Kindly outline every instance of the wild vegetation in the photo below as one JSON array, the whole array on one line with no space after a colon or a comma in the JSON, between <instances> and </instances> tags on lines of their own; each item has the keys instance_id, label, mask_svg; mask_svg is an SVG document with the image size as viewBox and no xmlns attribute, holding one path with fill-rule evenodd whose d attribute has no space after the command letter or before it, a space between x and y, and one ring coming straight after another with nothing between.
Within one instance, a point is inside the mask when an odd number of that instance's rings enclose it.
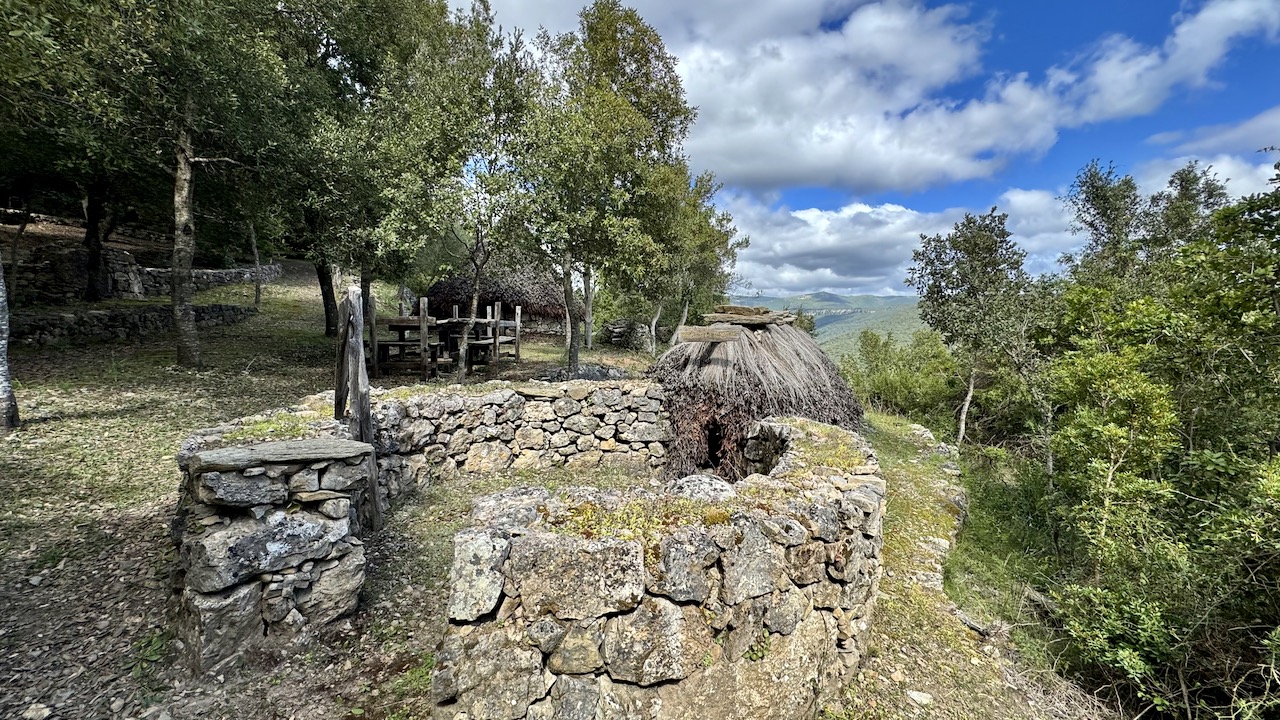
<instances>
[{"instance_id":1,"label":"wild vegetation","mask_svg":"<svg viewBox=\"0 0 1280 720\"><path fill-rule=\"evenodd\" d=\"M1002 572L976 572L1022 596L1037 598L1029 619L1044 631L1024 636L1048 658L1136 712L1175 717L1265 718L1280 709L1280 597L1276 595L1280 502L1277 497L1280 288L1280 189L1232 201L1212 173L1193 164L1176 171L1165 190L1144 196L1133 179L1095 162L1080 171L1065 200L1087 242L1059 276L1028 277L999 212L967 217L949 235L923 238L909 280L921 293L922 316L938 334L917 334L908 345L894 347L873 332L862 334L858 355L844 359L845 375L872 405L955 426L957 437L968 437L976 517L983 520L975 541L1008 558ZM1027 603L1003 604L1003 610L1014 623L1027 624Z\"/></svg>"}]
</instances>

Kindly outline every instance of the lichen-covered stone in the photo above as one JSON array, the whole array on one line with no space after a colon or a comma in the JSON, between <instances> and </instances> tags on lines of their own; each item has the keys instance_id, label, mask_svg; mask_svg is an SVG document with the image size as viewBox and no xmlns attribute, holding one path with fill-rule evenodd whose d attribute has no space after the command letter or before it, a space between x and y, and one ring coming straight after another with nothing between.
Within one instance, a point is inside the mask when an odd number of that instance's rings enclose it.
<instances>
[{"instance_id":1,"label":"lichen-covered stone","mask_svg":"<svg viewBox=\"0 0 1280 720\"><path fill-rule=\"evenodd\" d=\"M436 659L436 666L432 674L432 692L437 703L452 701L453 705L449 718L459 711L475 719L514 720L525 717L530 704L546 695L547 679L544 675L541 652L521 642L513 625L480 627L467 634L447 634Z\"/></svg>"},{"instance_id":2,"label":"lichen-covered stone","mask_svg":"<svg viewBox=\"0 0 1280 720\"><path fill-rule=\"evenodd\" d=\"M467 452L466 461L463 466L465 472L492 473L510 466L512 455L510 449L502 442L484 442L471 445Z\"/></svg>"},{"instance_id":3,"label":"lichen-covered stone","mask_svg":"<svg viewBox=\"0 0 1280 720\"><path fill-rule=\"evenodd\" d=\"M212 471L202 473L197 476L195 497L202 503L238 507L248 507L265 504L281 504L287 499L288 491L287 485L281 480L273 478L265 474L247 475L232 471Z\"/></svg>"},{"instance_id":4,"label":"lichen-covered stone","mask_svg":"<svg viewBox=\"0 0 1280 720\"><path fill-rule=\"evenodd\" d=\"M510 544L507 539L489 531L477 529L467 529L454 536L454 551L450 574L450 595L448 603L448 617L452 620L470 622L493 611L501 598L503 585L502 565L506 559Z\"/></svg>"},{"instance_id":5,"label":"lichen-covered stone","mask_svg":"<svg viewBox=\"0 0 1280 720\"><path fill-rule=\"evenodd\" d=\"M312 624L322 625L356 611L359 594L365 578L365 557L363 547L356 546L333 565L322 571L318 572L307 589L298 593L296 597L298 611Z\"/></svg>"},{"instance_id":6,"label":"lichen-covered stone","mask_svg":"<svg viewBox=\"0 0 1280 720\"><path fill-rule=\"evenodd\" d=\"M738 494L731 484L723 479L712 475L696 474L674 480L667 486L667 492L672 495L702 502L715 503L727 501L736 498Z\"/></svg>"},{"instance_id":7,"label":"lichen-covered stone","mask_svg":"<svg viewBox=\"0 0 1280 720\"><path fill-rule=\"evenodd\" d=\"M206 593L219 591L255 575L291 567L309 559L321 558L327 555L334 544L349 534L347 519L335 520L307 513L288 513L273 510L260 520L242 517L228 525L187 540L182 548L182 560L187 570L185 583L195 591Z\"/></svg>"},{"instance_id":8,"label":"lichen-covered stone","mask_svg":"<svg viewBox=\"0 0 1280 720\"><path fill-rule=\"evenodd\" d=\"M221 592L203 593L188 589L182 596L180 626L180 635L187 645L191 664L196 671L205 671L223 660L234 656L246 649L254 639L261 636L262 622L259 611L262 594L261 583L251 582Z\"/></svg>"},{"instance_id":9,"label":"lichen-covered stone","mask_svg":"<svg viewBox=\"0 0 1280 720\"><path fill-rule=\"evenodd\" d=\"M708 535L700 529L683 529L661 540L659 560L656 570L649 580L648 588L650 592L668 597L677 602L683 603L687 602L702 603L710 597L710 587L705 570L716 562L719 556L718 548Z\"/></svg>"},{"instance_id":10,"label":"lichen-covered stone","mask_svg":"<svg viewBox=\"0 0 1280 720\"><path fill-rule=\"evenodd\" d=\"M647 686L666 681L683 679L702 667L702 660L713 644L711 633L696 607L676 605L662 598L647 597L634 612L611 618L606 625L603 644L606 669L612 679Z\"/></svg>"},{"instance_id":11,"label":"lichen-covered stone","mask_svg":"<svg viewBox=\"0 0 1280 720\"><path fill-rule=\"evenodd\" d=\"M505 570L529 616L548 614L567 620L593 618L634 608L641 600L644 590L643 550L640 542L611 539L591 540L541 532L513 537Z\"/></svg>"},{"instance_id":12,"label":"lichen-covered stone","mask_svg":"<svg viewBox=\"0 0 1280 720\"><path fill-rule=\"evenodd\" d=\"M365 487L369 480L368 468L365 464L349 465L342 463L336 463L324 469L320 477L320 487L324 490L340 491L355 488Z\"/></svg>"},{"instance_id":13,"label":"lichen-covered stone","mask_svg":"<svg viewBox=\"0 0 1280 720\"><path fill-rule=\"evenodd\" d=\"M740 538L736 546L722 553L723 583L722 595L725 604L736 605L747 599L771 593L776 589L785 589L788 584L783 548L773 543L764 535L756 521L748 516L738 514L733 517L732 523Z\"/></svg>"},{"instance_id":14,"label":"lichen-covered stone","mask_svg":"<svg viewBox=\"0 0 1280 720\"><path fill-rule=\"evenodd\" d=\"M593 672L603 667L604 661L601 651L604 621L596 620L584 626L577 624L570 625L553 653L547 658L547 669L558 675L579 675Z\"/></svg>"}]
</instances>

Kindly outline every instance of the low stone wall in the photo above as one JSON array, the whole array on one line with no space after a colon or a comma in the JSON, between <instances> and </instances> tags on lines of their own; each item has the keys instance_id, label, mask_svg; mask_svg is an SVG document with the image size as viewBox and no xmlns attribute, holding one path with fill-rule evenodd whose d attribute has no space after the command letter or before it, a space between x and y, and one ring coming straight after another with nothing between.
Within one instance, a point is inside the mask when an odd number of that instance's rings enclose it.
<instances>
[{"instance_id":1,"label":"low stone wall","mask_svg":"<svg viewBox=\"0 0 1280 720\"><path fill-rule=\"evenodd\" d=\"M59 305L79 301L84 295L87 284L88 251L80 245L48 245L20 256L16 268L5 267L16 306ZM141 267L130 252L104 245L102 254L107 296L128 299L142 299L169 295L171 270L166 267ZM193 281L197 291L228 285L254 282L254 269L241 267L229 269L193 269ZM283 275L282 264L262 265L263 282L272 282Z\"/></svg>"},{"instance_id":2,"label":"low stone wall","mask_svg":"<svg viewBox=\"0 0 1280 720\"><path fill-rule=\"evenodd\" d=\"M325 624L354 610L364 578L365 559L361 535L381 526L370 444L329 438L266 443L250 447L198 451L179 458L184 474L181 501L172 529L178 546L179 636L183 641L191 667L199 671L209 670L254 644L294 639L307 628Z\"/></svg>"},{"instance_id":3,"label":"low stone wall","mask_svg":"<svg viewBox=\"0 0 1280 720\"><path fill-rule=\"evenodd\" d=\"M61 313L15 314L11 319L11 337L16 342L39 346L63 342L98 341L131 339L171 331L173 326L172 309L167 304L141 307L89 310ZM197 326L203 328L231 324L245 320L257 313L257 307L215 304L194 307Z\"/></svg>"},{"instance_id":4,"label":"low stone wall","mask_svg":"<svg viewBox=\"0 0 1280 720\"><path fill-rule=\"evenodd\" d=\"M519 488L481 499L473 509L473 526L455 535L448 627L432 678L437 718L503 719L814 718L824 706L834 703L862 657L879 580L884 487L871 448L855 433L806 421L763 421L752 432L746 455L758 473L734 484L706 475L675 480L663 494L575 489L557 495L538 488Z\"/></svg>"},{"instance_id":5,"label":"low stone wall","mask_svg":"<svg viewBox=\"0 0 1280 720\"><path fill-rule=\"evenodd\" d=\"M192 271L193 279L196 292L227 285L250 283L255 282L255 270L251 266L227 269L196 269ZM165 296L171 294L171 270L167 268L138 268L141 296ZM263 282L270 283L283 275L283 266L278 263L261 266Z\"/></svg>"},{"instance_id":6,"label":"low stone wall","mask_svg":"<svg viewBox=\"0 0 1280 720\"><path fill-rule=\"evenodd\" d=\"M420 474L451 475L457 472L492 472L507 469L543 469L562 465L587 470L595 467L637 464L648 468L665 465L665 446L671 432L662 386L647 382L603 382L573 381L564 383L499 383L404 396L404 390L374 394L373 401L378 450L382 472L413 475L415 484L423 481Z\"/></svg>"}]
</instances>

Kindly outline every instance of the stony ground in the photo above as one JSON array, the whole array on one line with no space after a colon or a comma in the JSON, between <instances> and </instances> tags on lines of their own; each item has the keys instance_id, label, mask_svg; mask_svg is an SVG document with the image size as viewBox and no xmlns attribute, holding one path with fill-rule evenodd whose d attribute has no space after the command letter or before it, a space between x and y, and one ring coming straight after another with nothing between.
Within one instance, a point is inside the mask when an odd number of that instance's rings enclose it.
<instances>
[{"instance_id":1,"label":"stony ground","mask_svg":"<svg viewBox=\"0 0 1280 720\"><path fill-rule=\"evenodd\" d=\"M173 368L169 339L38 351L17 347L12 358L25 425L0 441L0 485L7 498L0 516L0 718L383 718L403 720L426 717L433 648L443 628L440 609L452 534L466 515L472 497L514 484L579 485L583 478L542 473L536 478L511 474L436 485L393 512L386 531L369 542L370 574L360 613L309 645L253 656L216 677L191 680L173 665L178 643L169 635L170 520L178 476L172 453L190 430L290 403L331 383L333 343L322 336L322 318L313 271L303 263L288 263L286 277L266 288L262 314L246 324L205 332L205 371ZM897 418L875 417L871 437L881 455L891 494L885 561L893 574L883 581L875 647L857 684L850 688L847 718L1054 718L1104 716L1082 695L1057 681L1026 675L999 636L985 640L962 626L938 586L941 548L955 524L938 489L952 481L938 456L918 451ZM558 365L562 348L528 344L526 363L502 366L491 377L528 378ZM250 302L251 288L223 288L201 301ZM636 355L598 354L587 359L639 369L646 361ZM605 473L590 478L591 484L621 486L650 479Z\"/></svg>"}]
</instances>

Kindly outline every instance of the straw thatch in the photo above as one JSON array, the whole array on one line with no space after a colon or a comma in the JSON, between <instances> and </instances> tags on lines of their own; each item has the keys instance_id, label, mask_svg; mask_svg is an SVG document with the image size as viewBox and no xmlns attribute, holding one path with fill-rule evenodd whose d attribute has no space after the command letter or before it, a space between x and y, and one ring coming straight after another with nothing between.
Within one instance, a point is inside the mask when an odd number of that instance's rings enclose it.
<instances>
[{"instance_id":1,"label":"straw thatch","mask_svg":"<svg viewBox=\"0 0 1280 720\"><path fill-rule=\"evenodd\" d=\"M487 268L481 286L479 305L481 309L500 301L508 312L517 305L521 305L524 317L541 317L563 321L566 314L562 281L553 272L529 267L512 267L494 262ZM453 305L458 305L461 312L465 313L470 304L471 278L459 273L432 284L426 294L433 314L447 313Z\"/></svg>"},{"instance_id":2,"label":"straw thatch","mask_svg":"<svg viewBox=\"0 0 1280 720\"><path fill-rule=\"evenodd\" d=\"M740 339L730 342L688 342L675 345L657 361L650 373L666 389L675 438L668 452L668 472L677 477L709 469L726 478L739 479L746 471L742 452L747 432L755 422L769 416L798 416L855 430L862 423L863 410L831 360L807 333L787 323L743 328Z\"/></svg>"}]
</instances>

